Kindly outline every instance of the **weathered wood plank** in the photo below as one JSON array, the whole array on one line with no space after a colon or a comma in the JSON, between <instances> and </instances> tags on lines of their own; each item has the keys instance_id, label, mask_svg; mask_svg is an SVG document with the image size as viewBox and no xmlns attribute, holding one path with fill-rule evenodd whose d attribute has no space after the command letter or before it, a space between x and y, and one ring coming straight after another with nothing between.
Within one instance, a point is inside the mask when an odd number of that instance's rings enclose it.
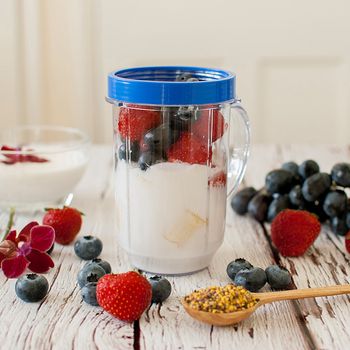
<instances>
[{"instance_id":1,"label":"weathered wood plank","mask_svg":"<svg viewBox=\"0 0 350 350\"><path fill-rule=\"evenodd\" d=\"M289 268L294 270L298 273L294 277L295 284L299 288L312 287L335 284L341 284L350 283L350 255L346 252L344 244L344 239L333 234L327 225L323 225L322 231L315 243L305 256L298 258L282 258L282 262ZM350 335L347 329L347 325L350 319L350 299L347 295L337 297L321 298L298 302L309 327L319 348L326 349L343 349L349 346L350 342ZM349 148L333 146L321 145L316 147L308 146L295 146L282 147L281 154L283 159L294 159L298 162L308 159L315 159L320 165L321 171L329 172L332 166L337 162L346 161L350 161L350 153Z\"/></svg>"},{"instance_id":2,"label":"weathered wood plank","mask_svg":"<svg viewBox=\"0 0 350 350\"><path fill-rule=\"evenodd\" d=\"M321 234L313 246L303 257L295 258L284 258L274 252L276 260L294 272L293 277L296 287L301 288L315 287L334 284L349 283L348 277L350 272L349 261L350 256L345 250L343 238L338 237L331 233L328 227L324 225ZM343 349L346 344L350 344L349 334L346 330L346 320L350 319L349 299L346 295L334 298L323 298L304 300L296 302L289 302L295 305L296 311L301 313L301 322L308 332L315 347L322 349ZM247 173L246 183L259 187L263 186L264 178L267 171L279 167L283 161L294 160L299 163L307 159L314 159L320 164L321 170L329 172L333 164L339 161L349 161L349 148L321 145L316 147L310 146L289 145L284 147L278 146L276 154L270 153L268 158L264 147L255 149L256 158L252 158L253 167ZM258 162L257 158L264 161L261 165L262 171L256 167ZM269 234L270 226L265 224L267 239ZM260 178L256 177L260 171Z\"/></svg>"},{"instance_id":3,"label":"weathered wood plank","mask_svg":"<svg viewBox=\"0 0 350 350\"><path fill-rule=\"evenodd\" d=\"M197 288L201 288L211 285L223 285L231 282L226 274L226 265L235 258L244 257L257 266L266 267L274 261L269 245L264 236L261 226L251 219L235 215L228 205L227 212L227 227L225 241L208 269L191 276L176 277L173 281L174 291L172 299L162 306L159 312L156 307L151 307L150 321L141 319L141 328L145 336L146 349L155 349L159 343L162 348L170 349L175 348L183 348L187 349L198 348L219 349L239 347L243 349L254 349L258 348L275 349L283 348L287 342L292 343L294 349L303 349L312 348L303 334L303 329L299 327L299 321L292 306L287 302L265 306L250 319L235 327L219 328L199 323L188 316L179 305L178 297L186 294ZM260 172L258 167L252 168L256 161L252 161L250 165L251 173ZM275 154L275 147L266 148L269 154ZM158 311L162 316L160 320Z\"/></svg>"},{"instance_id":4,"label":"weathered wood plank","mask_svg":"<svg viewBox=\"0 0 350 350\"><path fill-rule=\"evenodd\" d=\"M25 304L16 298L14 290L15 280L8 280L0 290L0 314L1 324L0 331L1 347L9 349L74 349L95 349L99 348L114 349L129 349L133 343L133 330L132 325L125 324L102 313L101 309L88 306L82 302L79 289L76 285L76 276L83 263L74 254L72 245L64 247L57 245L54 251L53 256L56 266L47 276L50 284L50 291L47 298L41 304ZM111 170L111 156L110 149L105 147L94 147L92 157L88 171L77 189L73 204L81 209L86 215L82 231L88 233L93 232L102 238L105 243L103 257L113 263L115 251L110 243L110 237L111 227L106 228L105 223L108 217L104 217L101 206L110 182ZM17 218L16 227L20 227L30 218L23 216ZM40 221L42 214L37 213L36 218Z\"/></svg>"},{"instance_id":5,"label":"weathered wood plank","mask_svg":"<svg viewBox=\"0 0 350 350\"><path fill-rule=\"evenodd\" d=\"M289 348L294 349L343 349L348 347L350 340L345 328L350 319L349 297L344 296L297 302L284 302L265 306L248 320L237 326L225 328L213 327L198 323L185 314L179 302L179 298L194 289L213 284L225 284L229 281L225 271L227 263L236 257L245 257L257 266L265 267L277 260L293 271L294 284L299 288L349 282L349 256L345 251L342 240L335 236L325 228L314 246L304 257L291 259L282 258L271 249L268 233L269 227L263 227L247 217L239 217L228 207L226 240L208 269L193 275L169 278L173 286L173 294L162 307L153 306L142 317L138 326L121 322L101 310L82 303L79 290L76 286L76 275L83 264L74 254L72 246L64 247L57 246L53 255L56 266L47 276L51 286L50 294L41 304L28 305L17 299L14 292L15 281L6 279L0 274L0 336L1 348L16 349L130 349L138 342L141 349L183 349L204 348L208 349L233 348L254 349L258 348L271 349ZM110 147L94 147L93 156L87 173L77 189L73 204L86 213L82 232L97 234L104 242L103 258L110 261L115 272L121 272L131 269L125 253L119 250L116 242L111 155ZM316 159L324 170L328 171L335 161L349 159L349 150L345 148L322 146L317 147L295 146L282 147L268 146L257 146L253 148L245 180L246 184L261 187L266 173L285 160L294 159L300 161L310 157ZM21 215L16 221L16 227L20 228L29 218ZM0 223L3 228L8 217L1 212ZM38 220L43 214L35 213Z\"/></svg>"}]
</instances>

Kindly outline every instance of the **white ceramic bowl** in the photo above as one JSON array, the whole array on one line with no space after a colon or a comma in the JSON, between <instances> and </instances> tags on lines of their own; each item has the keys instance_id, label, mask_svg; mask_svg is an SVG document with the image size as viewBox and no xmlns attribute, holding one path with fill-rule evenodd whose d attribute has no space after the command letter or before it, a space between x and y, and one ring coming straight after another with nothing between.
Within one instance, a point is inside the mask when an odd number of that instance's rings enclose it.
<instances>
[{"instance_id":1,"label":"white ceramic bowl","mask_svg":"<svg viewBox=\"0 0 350 350\"><path fill-rule=\"evenodd\" d=\"M37 209L48 205L57 204L64 201L66 197L70 194L81 178L87 166L90 141L87 135L79 130L65 127L45 126L25 126L0 130L0 204L3 208L12 206L25 209Z\"/></svg>"}]
</instances>

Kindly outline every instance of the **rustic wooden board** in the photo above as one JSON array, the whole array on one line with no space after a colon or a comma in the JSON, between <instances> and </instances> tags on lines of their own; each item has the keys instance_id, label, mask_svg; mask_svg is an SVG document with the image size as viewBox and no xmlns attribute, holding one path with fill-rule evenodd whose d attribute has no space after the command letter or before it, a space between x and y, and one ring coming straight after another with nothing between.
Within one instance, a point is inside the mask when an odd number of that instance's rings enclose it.
<instances>
[{"instance_id":1,"label":"rustic wooden board","mask_svg":"<svg viewBox=\"0 0 350 350\"><path fill-rule=\"evenodd\" d=\"M349 283L350 268L349 263L350 255L345 251L344 239L333 234L325 224L321 233L313 246L303 257L295 258L283 258L272 248L275 260L288 268L293 274L294 282L297 288L318 287L328 285ZM347 322L350 318L349 300L348 296L311 299L289 303L294 304L295 310L300 316L300 322L304 330L304 334L313 348L328 349L343 349L350 345L350 337L346 327ZM348 148L331 146L296 146L276 147L275 151L266 153L264 148L254 148L251 161L254 165L259 161L263 160L260 168L265 168L259 179L256 172L248 171L245 181L261 187L264 180L265 169L277 168L285 161L293 160L299 163L306 159L315 159L320 165L321 171L329 172L332 166L338 161L350 161L350 153ZM265 232L269 241L269 225L265 225Z\"/></svg>"},{"instance_id":2,"label":"rustic wooden board","mask_svg":"<svg viewBox=\"0 0 350 350\"><path fill-rule=\"evenodd\" d=\"M344 284L350 282L350 254L345 251L344 238L334 235L330 230L328 225L324 225L321 233L313 246L304 257L293 259L282 259L287 268L292 269L299 273L293 277L297 288L316 287L328 284ZM348 323L350 319L349 296L341 296L339 297L319 298L314 300L300 301L299 304L315 343L318 348L335 349L344 349L350 346L350 335L347 328ZM320 165L321 171L329 172L336 162L346 161L350 161L350 149L345 147L327 146L311 147L289 146L282 149L281 156L285 159L294 159L298 162L308 158L316 159ZM336 323L331 321L336 319Z\"/></svg>"},{"instance_id":3,"label":"rustic wooden board","mask_svg":"<svg viewBox=\"0 0 350 350\"><path fill-rule=\"evenodd\" d=\"M17 299L14 292L15 280L7 280L0 273L0 348L9 349L145 349L225 349L232 348L253 349L346 349L350 343L350 337L346 330L350 317L350 299L345 296L314 299L297 302L282 302L262 307L254 316L239 325L225 328L213 327L193 321L184 311L179 302L179 298L193 289L215 284L224 284L230 282L225 271L227 263L236 257L244 257L257 266L265 267L274 262L281 263L293 272L294 283L297 288L303 288L342 283L349 283L350 269L349 265L350 255L345 251L342 239L335 236L325 227L313 247L304 257L291 259L280 257L269 241L269 225L262 226L249 218L235 215L228 205L226 239L209 268L191 276L169 277L173 287L172 296L161 306L152 306L135 324L124 324L96 307L90 307L82 302L79 289L76 285L76 276L83 263L74 254L72 247L56 247L53 256L56 266L47 276L51 285L49 296L40 304L26 304ZM82 233L92 233L101 237L104 243L103 258L110 261L115 272L122 272L131 268L124 253L118 247L116 241L111 152L108 146L95 146L88 171L76 191L73 204L86 213ZM329 146L308 147L304 146L264 146L254 146L244 183L261 188L266 173L286 160L294 159L299 162L309 157L319 161L322 169L328 171L335 161L350 159L349 149ZM16 218L16 227L20 227L31 218L41 219L42 213L36 213L30 217L22 215ZM6 224L6 213L0 213L0 227Z\"/></svg>"}]
</instances>

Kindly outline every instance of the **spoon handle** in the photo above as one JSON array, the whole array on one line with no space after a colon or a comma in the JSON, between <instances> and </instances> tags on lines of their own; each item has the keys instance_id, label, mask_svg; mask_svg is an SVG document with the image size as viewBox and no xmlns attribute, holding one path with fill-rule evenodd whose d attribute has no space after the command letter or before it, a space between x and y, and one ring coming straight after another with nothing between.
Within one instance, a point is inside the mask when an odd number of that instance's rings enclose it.
<instances>
[{"instance_id":1,"label":"spoon handle","mask_svg":"<svg viewBox=\"0 0 350 350\"><path fill-rule=\"evenodd\" d=\"M320 297L337 295L346 294L350 293L350 285L348 284L346 285L339 285L316 288L301 289L299 290L293 290L274 292L258 293L254 293L254 296L260 300L260 304L264 304L273 302L278 301L287 300L291 300L307 298Z\"/></svg>"}]
</instances>

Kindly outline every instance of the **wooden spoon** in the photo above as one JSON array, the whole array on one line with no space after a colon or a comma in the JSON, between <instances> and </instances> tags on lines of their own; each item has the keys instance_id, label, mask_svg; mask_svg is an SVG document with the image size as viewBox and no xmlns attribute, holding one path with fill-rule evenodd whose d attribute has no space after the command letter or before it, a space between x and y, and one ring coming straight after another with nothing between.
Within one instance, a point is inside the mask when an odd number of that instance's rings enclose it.
<instances>
[{"instance_id":1,"label":"wooden spoon","mask_svg":"<svg viewBox=\"0 0 350 350\"><path fill-rule=\"evenodd\" d=\"M238 323L248 318L256 309L265 304L278 301L289 300L338 295L350 293L350 285L335 285L337 286L332 286L317 288L313 288L297 290L292 290L275 292L257 293L250 293L258 300L257 304L250 308L245 310L228 313L213 313L204 311L200 311L192 308L182 298L181 302L188 314L192 317L200 321L217 326L225 326Z\"/></svg>"}]
</instances>

